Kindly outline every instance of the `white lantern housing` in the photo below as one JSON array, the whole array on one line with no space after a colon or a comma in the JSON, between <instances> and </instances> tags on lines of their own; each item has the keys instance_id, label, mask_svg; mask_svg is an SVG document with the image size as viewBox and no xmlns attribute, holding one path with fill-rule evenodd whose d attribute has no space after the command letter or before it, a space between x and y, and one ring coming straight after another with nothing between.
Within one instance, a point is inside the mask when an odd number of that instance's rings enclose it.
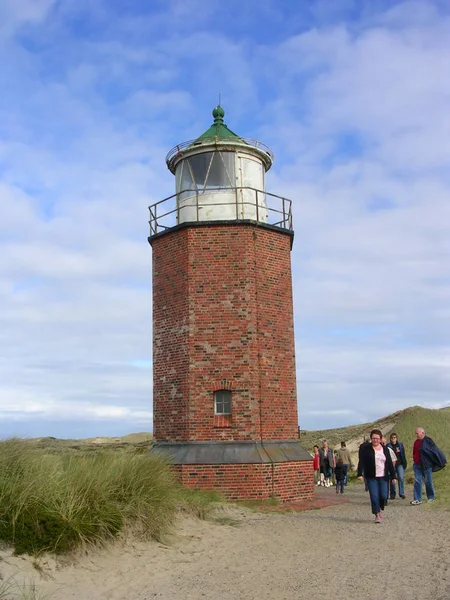
<instances>
[{"instance_id":1,"label":"white lantern housing","mask_svg":"<svg viewBox=\"0 0 450 600\"><path fill-rule=\"evenodd\" d=\"M268 219L264 180L265 172L272 166L273 156L270 150L261 143L239 137L223 123L224 110L218 105L213 111L214 123L207 131L194 141L184 143L172 149L166 159L168 167L176 177L177 211L177 223L208 221L239 220L246 219L263 222Z\"/></svg>"}]
</instances>

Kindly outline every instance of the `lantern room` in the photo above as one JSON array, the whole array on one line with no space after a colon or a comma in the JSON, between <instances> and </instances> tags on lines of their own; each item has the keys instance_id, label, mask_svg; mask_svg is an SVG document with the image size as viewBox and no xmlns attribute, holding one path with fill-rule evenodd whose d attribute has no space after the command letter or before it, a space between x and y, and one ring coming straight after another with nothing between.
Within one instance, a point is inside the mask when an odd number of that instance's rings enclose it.
<instances>
[{"instance_id":1,"label":"lantern room","mask_svg":"<svg viewBox=\"0 0 450 600\"><path fill-rule=\"evenodd\" d=\"M267 147L256 141L242 138L230 130L224 122L224 109L218 105L212 112L214 121L210 128L195 140L178 145L169 152L166 160L169 170L175 175L177 200L177 222L206 221L248 219L264 222L268 219L264 179L273 162L273 155Z\"/></svg>"}]
</instances>

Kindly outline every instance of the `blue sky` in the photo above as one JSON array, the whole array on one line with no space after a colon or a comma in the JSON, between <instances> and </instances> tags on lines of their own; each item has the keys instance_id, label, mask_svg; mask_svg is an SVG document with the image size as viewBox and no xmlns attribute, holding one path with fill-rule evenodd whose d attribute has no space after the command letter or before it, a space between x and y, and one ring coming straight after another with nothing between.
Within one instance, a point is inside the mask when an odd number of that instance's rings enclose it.
<instances>
[{"instance_id":1,"label":"blue sky","mask_svg":"<svg viewBox=\"0 0 450 600\"><path fill-rule=\"evenodd\" d=\"M211 113L220 92L228 126L240 135L261 140L275 152L275 163L267 178L267 190L293 198L295 236L293 260L299 417L303 428L321 428L363 422L413 404L435 407L450 405L450 11L446 2L409 2L237 0L95 0L0 0L0 330L0 435L79 437L123 434L151 429L152 409L151 346L151 250L148 244L148 205L174 192L174 180L164 164L165 153L175 144L195 137L211 125Z\"/></svg>"}]
</instances>

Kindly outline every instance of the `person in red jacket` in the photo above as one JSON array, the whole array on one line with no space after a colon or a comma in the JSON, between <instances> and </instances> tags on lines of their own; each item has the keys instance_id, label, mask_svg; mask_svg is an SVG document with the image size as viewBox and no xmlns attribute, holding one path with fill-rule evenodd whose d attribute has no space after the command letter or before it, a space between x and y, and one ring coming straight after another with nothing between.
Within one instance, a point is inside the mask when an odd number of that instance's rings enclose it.
<instances>
[{"instance_id":1,"label":"person in red jacket","mask_svg":"<svg viewBox=\"0 0 450 600\"><path fill-rule=\"evenodd\" d=\"M320 472L320 464L319 447L318 445L314 445L313 450L314 454L313 455L314 480L316 485L321 485Z\"/></svg>"}]
</instances>

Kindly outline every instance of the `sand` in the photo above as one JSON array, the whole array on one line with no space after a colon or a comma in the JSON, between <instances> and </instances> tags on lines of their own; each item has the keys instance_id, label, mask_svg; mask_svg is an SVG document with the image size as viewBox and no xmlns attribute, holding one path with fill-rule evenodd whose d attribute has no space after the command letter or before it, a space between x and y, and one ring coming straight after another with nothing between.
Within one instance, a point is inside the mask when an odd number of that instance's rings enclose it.
<instances>
[{"instance_id":1,"label":"sand","mask_svg":"<svg viewBox=\"0 0 450 600\"><path fill-rule=\"evenodd\" d=\"M38 599L47 597L53 600L149 600L153 599L176 600L188 598L196 600L322 600L329 598L340 600L382 599L387 600L450 600L450 512L426 504L419 507L409 506L409 499L390 501L383 524L373 524L367 495L359 485L346 488L350 503L301 513L257 513L244 509L230 507L226 514L239 523L233 526L186 518L180 519L176 531L165 544L153 542L126 542L71 560L59 560L46 556L35 560L28 557L13 557L11 551L3 550L0 556L0 576L5 580L36 585ZM327 493L336 493L332 487Z\"/></svg>"}]
</instances>

